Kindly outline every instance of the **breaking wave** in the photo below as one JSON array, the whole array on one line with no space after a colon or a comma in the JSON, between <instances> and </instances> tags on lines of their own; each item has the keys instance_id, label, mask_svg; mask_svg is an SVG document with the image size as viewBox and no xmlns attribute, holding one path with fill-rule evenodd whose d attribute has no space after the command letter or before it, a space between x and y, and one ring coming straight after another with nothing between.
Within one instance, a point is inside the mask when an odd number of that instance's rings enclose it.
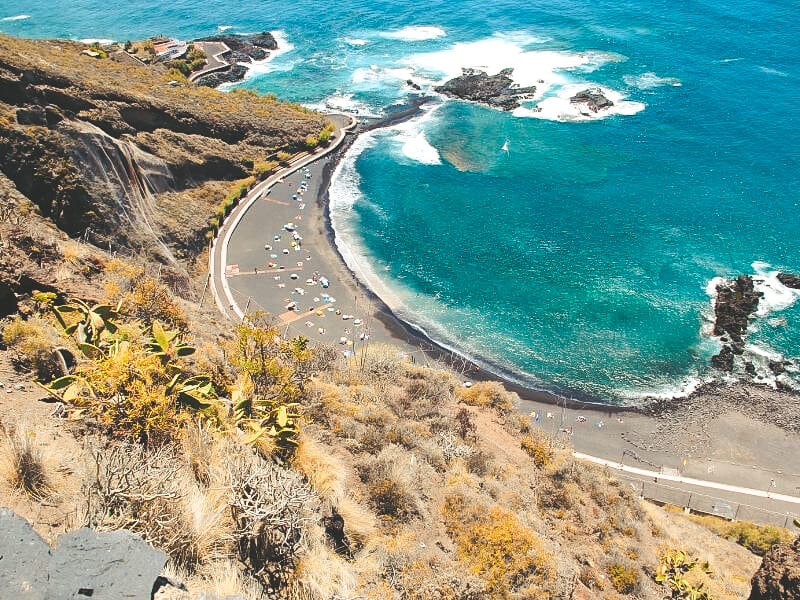
<instances>
[{"instance_id":1,"label":"breaking wave","mask_svg":"<svg viewBox=\"0 0 800 600\"><path fill-rule=\"evenodd\" d=\"M436 26L426 25L415 25L404 27L398 30L383 32L378 35L384 38L412 42L432 40L444 37L447 35L444 29Z\"/></svg>"}]
</instances>

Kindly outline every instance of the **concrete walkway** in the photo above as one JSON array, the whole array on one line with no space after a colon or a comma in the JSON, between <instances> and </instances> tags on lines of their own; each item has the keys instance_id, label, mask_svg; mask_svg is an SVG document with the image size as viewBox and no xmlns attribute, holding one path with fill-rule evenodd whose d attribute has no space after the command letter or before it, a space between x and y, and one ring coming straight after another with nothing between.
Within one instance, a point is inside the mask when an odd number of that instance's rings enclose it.
<instances>
[{"instance_id":1,"label":"concrete walkway","mask_svg":"<svg viewBox=\"0 0 800 600\"><path fill-rule=\"evenodd\" d=\"M221 58L224 54L230 52L230 48L223 42L194 42L194 45L205 53L207 58L207 63L204 68L191 74L188 79L190 82L216 71L230 68L230 64Z\"/></svg>"}]
</instances>

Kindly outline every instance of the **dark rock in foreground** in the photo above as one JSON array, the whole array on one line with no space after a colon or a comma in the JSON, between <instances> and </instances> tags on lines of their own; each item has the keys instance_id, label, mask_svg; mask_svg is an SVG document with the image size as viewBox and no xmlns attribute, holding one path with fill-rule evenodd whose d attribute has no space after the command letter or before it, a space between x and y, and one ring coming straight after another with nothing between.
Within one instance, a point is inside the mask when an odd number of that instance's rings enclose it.
<instances>
[{"instance_id":1,"label":"dark rock in foreground","mask_svg":"<svg viewBox=\"0 0 800 600\"><path fill-rule=\"evenodd\" d=\"M733 370L734 362L734 355L741 355L744 351L744 338L749 322L750 317L757 309L762 293L755 291L752 276L742 275L733 280L721 283L717 287L717 296L715 304L715 324L713 334L721 338L723 346L720 352L712 358L712 363L716 368L729 372Z\"/></svg>"},{"instance_id":2,"label":"dark rock in foreground","mask_svg":"<svg viewBox=\"0 0 800 600\"><path fill-rule=\"evenodd\" d=\"M760 567L753 577L751 594L748 600L800 600L800 537L791 543L774 545L767 553Z\"/></svg>"},{"instance_id":3,"label":"dark rock in foreground","mask_svg":"<svg viewBox=\"0 0 800 600\"><path fill-rule=\"evenodd\" d=\"M787 287L795 289L800 289L800 276L784 273L780 273L776 276L782 284Z\"/></svg>"},{"instance_id":4,"label":"dark rock in foreground","mask_svg":"<svg viewBox=\"0 0 800 600\"><path fill-rule=\"evenodd\" d=\"M435 88L435 91L449 96L481 103L508 111L518 108L521 101L532 98L536 91L535 86L521 88L509 77L514 69L505 69L495 75L489 75L483 71L471 69L463 69L463 74Z\"/></svg>"},{"instance_id":5,"label":"dark rock in foreground","mask_svg":"<svg viewBox=\"0 0 800 600\"><path fill-rule=\"evenodd\" d=\"M0 577L0 598L13 598L21 600L35 600L44 599L47 587L47 572L50 559L50 549L40 537L25 520L19 517L9 509L0 508Z\"/></svg>"},{"instance_id":6,"label":"dark rock in foreground","mask_svg":"<svg viewBox=\"0 0 800 600\"><path fill-rule=\"evenodd\" d=\"M96 532L86 528L60 536L57 546L52 551L26 521L8 509L0 509L0 598L26 600L82 598L149 600L166 560L166 554L152 548L139 537L127 531Z\"/></svg>"},{"instance_id":7,"label":"dark rock in foreground","mask_svg":"<svg viewBox=\"0 0 800 600\"><path fill-rule=\"evenodd\" d=\"M132 599L151 599L154 585L166 561L165 553L153 549L138 537L127 531L95 532L85 527L77 531L60 536L56 549L52 553L49 570L48 598L67 598L80 597L82 589L86 597Z\"/></svg>"},{"instance_id":8,"label":"dark rock in foreground","mask_svg":"<svg viewBox=\"0 0 800 600\"><path fill-rule=\"evenodd\" d=\"M602 110L606 110L614 105L612 101L604 96L602 92L598 87L594 89L588 89L580 91L574 96L570 98L570 103L583 105L591 111L597 113Z\"/></svg>"}]
</instances>

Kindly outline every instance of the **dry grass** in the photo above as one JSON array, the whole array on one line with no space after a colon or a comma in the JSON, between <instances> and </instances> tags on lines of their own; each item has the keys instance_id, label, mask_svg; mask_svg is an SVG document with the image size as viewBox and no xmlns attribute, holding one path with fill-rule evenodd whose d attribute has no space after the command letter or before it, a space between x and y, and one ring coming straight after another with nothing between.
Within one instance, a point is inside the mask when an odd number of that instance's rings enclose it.
<instances>
[{"instance_id":1,"label":"dry grass","mask_svg":"<svg viewBox=\"0 0 800 600\"><path fill-rule=\"evenodd\" d=\"M432 469L427 465L415 459L414 455L410 455L398 446L391 444L382 449L377 457L363 460L358 465L360 476L367 489L371 505L378 515L392 521L406 522L414 517L425 515L424 502L421 497L420 485L430 477Z\"/></svg>"},{"instance_id":2,"label":"dry grass","mask_svg":"<svg viewBox=\"0 0 800 600\"><path fill-rule=\"evenodd\" d=\"M335 600L354 597L357 586L357 576L352 565L323 543L320 531L316 535L318 541L312 545L310 549L302 555L298 561L294 579L291 585L291 590L297 597L318 600Z\"/></svg>"},{"instance_id":3,"label":"dry grass","mask_svg":"<svg viewBox=\"0 0 800 600\"><path fill-rule=\"evenodd\" d=\"M474 383L470 388L459 388L456 393L457 399L471 406L484 407L495 409L502 413L506 413L512 411L516 406L518 402L518 398L516 394L507 391L499 382L491 381Z\"/></svg>"},{"instance_id":4,"label":"dry grass","mask_svg":"<svg viewBox=\"0 0 800 600\"><path fill-rule=\"evenodd\" d=\"M0 441L0 473L14 489L25 494L36 500L43 500L54 491L54 471L46 461L43 448L36 440L36 434L23 424L18 425L4 432Z\"/></svg>"},{"instance_id":5,"label":"dry grass","mask_svg":"<svg viewBox=\"0 0 800 600\"><path fill-rule=\"evenodd\" d=\"M57 358L54 354L54 350L59 344L58 337L50 324L40 318L31 318L27 320L16 317L6 322L2 330L2 340L13 353L15 366L20 369L33 371L38 379L46 382L62 373Z\"/></svg>"},{"instance_id":6,"label":"dry grass","mask_svg":"<svg viewBox=\"0 0 800 600\"><path fill-rule=\"evenodd\" d=\"M259 600L265 597L263 586L255 579L243 572L241 565L237 561L227 560L207 564L202 572L192 576L180 578L181 571L177 571L178 579L186 580L188 589L198 592L191 595L192 600L199 600L203 598L241 598L245 600Z\"/></svg>"}]
</instances>

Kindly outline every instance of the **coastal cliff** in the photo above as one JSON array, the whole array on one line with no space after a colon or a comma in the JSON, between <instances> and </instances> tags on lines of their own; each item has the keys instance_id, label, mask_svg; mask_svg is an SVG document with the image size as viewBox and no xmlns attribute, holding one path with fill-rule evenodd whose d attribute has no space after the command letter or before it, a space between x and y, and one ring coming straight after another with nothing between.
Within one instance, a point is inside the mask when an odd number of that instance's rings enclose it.
<instances>
[{"instance_id":1,"label":"coastal cliff","mask_svg":"<svg viewBox=\"0 0 800 600\"><path fill-rule=\"evenodd\" d=\"M325 126L324 117L300 107L243 92L227 94L185 83L178 74L158 65L144 67L81 55L84 46L70 41L31 41L0 36L0 170L51 219L72 237L82 236L106 247L151 252L161 260L174 264L172 241L185 257L198 252L205 243L202 231L225 192L208 183L230 181L250 176L256 163L262 163L279 151L296 152L304 148L306 137L318 134ZM187 210L174 210L181 200L173 195L162 203L162 193L184 193L185 205L201 202ZM182 240L170 240L170 230L183 229Z\"/></svg>"}]
</instances>

